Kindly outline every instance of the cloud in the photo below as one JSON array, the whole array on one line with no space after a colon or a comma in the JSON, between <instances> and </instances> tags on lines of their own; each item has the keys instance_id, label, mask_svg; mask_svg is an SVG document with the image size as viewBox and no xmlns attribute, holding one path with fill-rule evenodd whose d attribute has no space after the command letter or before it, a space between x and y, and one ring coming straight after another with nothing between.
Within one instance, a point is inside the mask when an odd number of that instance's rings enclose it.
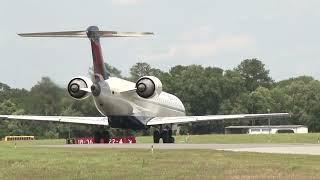
<instances>
[{"instance_id":1,"label":"cloud","mask_svg":"<svg viewBox=\"0 0 320 180\"><path fill-rule=\"evenodd\" d=\"M112 0L112 4L120 6L130 6L142 4L144 0Z\"/></svg>"},{"instance_id":2,"label":"cloud","mask_svg":"<svg viewBox=\"0 0 320 180\"><path fill-rule=\"evenodd\" d=\"M222 36L205 40L192 40L182 41L169 45L168 49L161 52L155 52L147 56L148 59L154 59L154 60L170 58L185 57L209 57L214 56L219 53L237 51L253 47L255 41L253 37L246 35L228 35L226 36Z\"/></svg>"},{"instance_id":3,"label":"cloud","mask_svg":"<svg viewBox=\"0 0 320 180\"><path fill-rule=\"evenodd\" d=\"M157 50L145 55L145 58L152 60L161 60L177 58L194 58L211 57L221 53L230 53L242 51L246 51L247 52L255 49L255 38L247 34L218 34L211 29L210 26L204 25L202 26L198 26L194 28L189 29L188 31L182 32L171 41L174 41L165 48L166 49Z\"/></svg>"}]
</instances>

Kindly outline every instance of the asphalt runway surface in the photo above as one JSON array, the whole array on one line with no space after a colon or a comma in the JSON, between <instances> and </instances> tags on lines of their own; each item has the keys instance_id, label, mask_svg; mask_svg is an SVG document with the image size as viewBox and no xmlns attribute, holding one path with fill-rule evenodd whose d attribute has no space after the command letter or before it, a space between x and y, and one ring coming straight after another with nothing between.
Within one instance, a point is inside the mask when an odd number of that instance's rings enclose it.
<instances>
[{"instance_id":1,"label":"asphalt runway surface","mask_svg":"<svg viewBox=\"0 0 320 180\"><path fill-rule=\"evenodd\" d=\"M76 144L54 145L38 145L42 147L59 148L101 148L124 149L151 149L153 147L154 150L161 149L174 150L172 149L187 150L191 149L216 150L220 150L242 152L253 152L268 153L297 154L316 155L320 155L320 144L263 144L256 143L252 144Z\"/></svg>"}]
</instances>

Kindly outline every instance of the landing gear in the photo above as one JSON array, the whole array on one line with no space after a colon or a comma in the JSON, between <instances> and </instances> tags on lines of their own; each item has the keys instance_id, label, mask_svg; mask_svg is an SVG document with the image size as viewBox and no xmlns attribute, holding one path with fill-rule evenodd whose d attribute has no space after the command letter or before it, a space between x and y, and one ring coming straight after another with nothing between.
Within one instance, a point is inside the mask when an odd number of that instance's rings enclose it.
<instances>
[{"instance_id":1,"label":"landing gear","mask_svg":"<svg viewBox=\"0 0 320 180\"><path fill-rule=\"evenodd\" d=\"M161 138L163 142L164 143L174 143L175 140L173 136L172 138L172 129L167 126L163 129L161 125L158 131L157 129L156 129L153 134L153 137L154 143L159 143L160 141Z\"/></svg>"},{"instance_id":2,"label":"landing gear","mask_svg":"<svg viewBox=\"0 0 320 180\"><path fill-rule=\"evenodd\" d=\"M160 136L160 131L159 130L155 130L153 134L153 139L154 143L159 143L160 142L161 134Z\"/></svg>"},{"instance_id":3,"label":"landing gear","mask_svg":"<svg viewBox=\"0 0 320 180\"><path fill-rule=\"evenodd\" d=\"M108 131L103 127L105 126L100 126L102 127L97 127L97 128L94 133L94 140L95 142L93 143L109 143L110 135L109 131Z\"/></svg>"}]
</instances>

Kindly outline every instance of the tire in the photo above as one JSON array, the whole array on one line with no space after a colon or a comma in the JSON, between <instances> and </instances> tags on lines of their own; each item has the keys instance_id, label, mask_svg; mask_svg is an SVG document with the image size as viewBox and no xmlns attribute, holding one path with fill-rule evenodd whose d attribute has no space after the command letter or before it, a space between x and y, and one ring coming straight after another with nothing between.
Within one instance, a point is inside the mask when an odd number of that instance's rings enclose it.
<instances>
[{"instance_id":1,"label":"tire","mask_svg":"<svg viewBox=\"0 0 320 180\"><path fill-rule=\"evenodd\" d=\"M94 140L95 142L93 143L100 143L100 141L101 137L102 137L100 132L99 131L95 131L94 134Z\"/></svg>"},{"instance_id":2,"label":"tire","mask_svg":"<svg viewBox=\"0 0 320 180\"><path fill-rule=\"evenodd\" d=\"M175 138L171 136L170 138L170 142L168 143L174 143L175 142Z\"/></svg>"},{"instance_id":3,"label":"tire","mask_svg":"<svg viewBox=\"0 0 320 180\"><path fill-rule=\"evenodd\" d=\"M163 143L170 143L170 139L169 132L166 130L165 130L161 133L161 137L163 141Z\"/></svg>"},{"instance_id":4,"label":"tire","mask_svg":"<svg viewBox=\"0 0 320 180\"><path fill-rule=\"evenodd\" d=\"M173 132L170 128L168 131L168 136L171 137L172 137Z\"/></svg>"},{"instance_id":5,"label":"tire","mask_svg":"<svg viewBox=\"0 0 320 180\"><path fill-rule=\"evenodd\" d=\"M160 141L160 132L157 130L155 130L153 134L153 139L154 143L159 143Z\"/></svg>"},{"instance_id":6,"label":"tire","mask_svg":"<svg viewBox=\"0 0 320 180\"><path fill-rule=\"evenodd\" d=\"M103 137L102 138L104 139L104 143L109 143L110 138L110 134L109 131L104 131L103 133Z\"/></svg>"}]
</instances>

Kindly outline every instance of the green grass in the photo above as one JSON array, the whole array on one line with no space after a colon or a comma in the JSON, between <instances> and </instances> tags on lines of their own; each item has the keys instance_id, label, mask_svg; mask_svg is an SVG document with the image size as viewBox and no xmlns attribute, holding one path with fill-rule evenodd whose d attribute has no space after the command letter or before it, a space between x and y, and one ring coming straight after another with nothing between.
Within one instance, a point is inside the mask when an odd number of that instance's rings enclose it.
<instances>
[{"instance_id":1,"label":"green grass","mask_svg":"<svg viewBox=\"0 0 320 180\"><path fill-rule=\"evenodd\" d=\"M259 153L233 152L208 150L156 150L153 154L148 150L106 149L86 149L49 148L33 146L44 144L64 144L66 140L61 139L57 140L43 140L8 142L0 142L0 179L108 179L318 179L320 176L320 156L300 155L269 154ZM320 134L279 134L275 135L209 135L193 136L189 137L189 143L301 143L316 143ZM152 143L152 137L137 137L138 143ZM186 136L176 136L177 143L185 143L184 141Z\"/></svg>"},{"instance_id":2,"label":"green grass","mask_svg":"<svg viewBox=\"0 0 320 180\"><path fill-rule=\"evenodd\" d=\"M105 149L85 149L49 148L29 146L27 145L44 144L59 144L64 142L60 140L38 140L40 141L16 142L16 149L13 142L0 142L0 179L251 179L317 179L320 175L320 156L296 155L287 155L252 153L242 153L206 150L156 150L153 154L148 150Z\"/></svg>"},{"instance_id":3,"label":"green grass","mask_svg":"<svg viewBox=\"0 0 320 180\"><path fill-rule=\"evenodd\" d=\"M307 134L270 134L272 135L266 134L253 135L245 134L238 135L232 134L226 134L228 135L221 134L199 135L192 135L189 137L187 142L186 141L187 136L183 135L184 136L176 136L175 138L175 142L177 143L318 143L318 138L320 138L320 133L309 133ZM150 136L140 136L142 137L137 137L137 142L140 143L152 143L153 141L152 137Z\"/></svg>"},{"instance_id":4,"label":"green grass","mask_svg":"<svg viewBox=\"0 0 320 180\"><path fill-rule=\"evenodd\" d=\"M81 149L53 148L37 147L33 145L42 144L64 144L65 140L37 140L35 141L0 142L0 179L109 179L316 179L320 177L320 156L271 154L220 151L208 150L156 150L153 154L148 150L105 149L89 149L85 148ZM194 142L198 138L207 140L205 142L218 139L221 140L216 142L228 142L223 135L210 135L201 137L197 136L192 136ZM281 139L288 139L285 135L281 135ZM138 137L139 141L143 140L146 137Z\"/></svg>"}]
</instances>

